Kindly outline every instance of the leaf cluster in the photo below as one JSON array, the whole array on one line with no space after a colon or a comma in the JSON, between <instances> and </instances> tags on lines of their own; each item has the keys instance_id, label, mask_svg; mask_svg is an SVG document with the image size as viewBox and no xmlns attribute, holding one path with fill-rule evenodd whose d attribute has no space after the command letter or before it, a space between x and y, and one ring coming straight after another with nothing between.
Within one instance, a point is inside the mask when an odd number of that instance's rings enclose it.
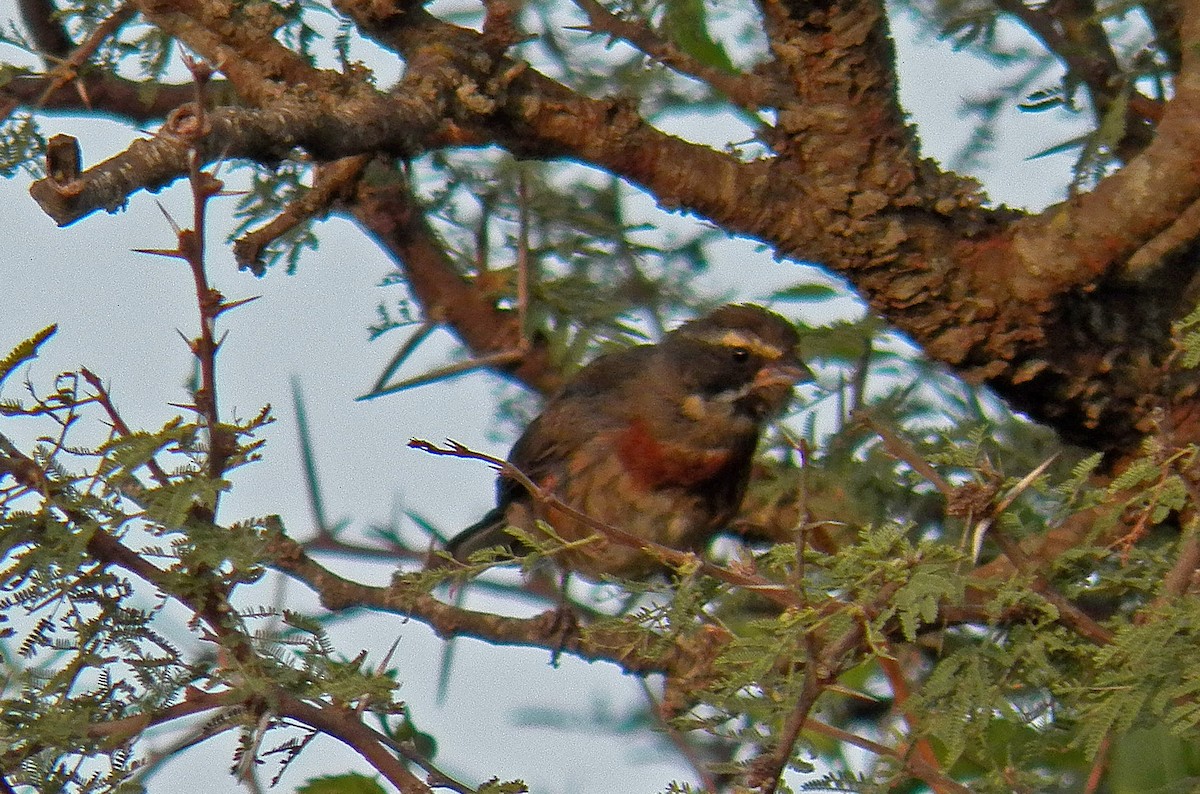
<instances>
[{"instance_id":1,"label":"leaf cluster","mask_svg":"<svg viewBox=\"0 0 1200 794\"><path fill-rule=\"evenodd\" d=\"M7 433L0 434L0 600L4 675L0 696L0 745L11 784L32 783L44 791L125 791L147 768L131 748L158 722L200 692L242 693L231 704L245 702L249 693L281 686L301 697L361 702L387 719L394 712L393 681L354 662L339 661L321 628L302 616L271 609L237 610L228 603L218 624L235 629L257 652L242 663L179 620L177 604L199 618L213 611L214 592L230 598L238 587L263 576L268 519L249 519L223 527L210 520L214 504L231 481L210 478L206 432L194 419L174 418L155 431L118 430L116 421L106 439L90 444L71 440L108 400L93 378L66 372L46 395L27 382L25 399L4 399L1 413L12 423L36 424L48 429L23 452ZM271 420L266 412L223 427L237 443L226 474L258 457L258 432ZM0 384L36 355L55 329L49 328L20 344L0 362ZM253 736L258 716L235 705L196 730L202 735L240 725Z\"/></svg>"}]
</instances>

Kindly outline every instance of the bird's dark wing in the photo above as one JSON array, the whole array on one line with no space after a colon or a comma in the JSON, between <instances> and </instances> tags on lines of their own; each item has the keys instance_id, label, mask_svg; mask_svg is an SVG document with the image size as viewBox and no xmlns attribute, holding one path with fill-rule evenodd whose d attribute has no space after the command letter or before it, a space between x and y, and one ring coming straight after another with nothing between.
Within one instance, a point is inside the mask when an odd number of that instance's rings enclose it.
<instances>
[{"instance_id":1,"label":"bird's dark wing","mask_svg":"<svg viewBox=\"0 0 1200 794\"><path fill-rule=\"evenodd\" d=\"M599 356L574 375L559 393L550 400L541 414L529 425L510 451L508 461L540 487L553 488L556 481L563 476L571 455L597 434L622 422L621 412L614 410L615 403L621 399L634 375L643 369L655 354L654 348L647 345L627 349ZM511 521L510 508L515 504L532 501L527 489L511 477L500 476L497 482L497 505L478 521L450 540L446 548L456 559L464 560L477 550L498 546L514 553L521 552L512 536L504 531Z\"/></svg>"},{"instance_id":2,"label":"bird's dark wing","mask_svg":"<svg viewBox=\"0 0 1200 794\"><path fill-rule=\"evenodd\" d=\"M514 538L503 531L507 524L504 507L498 506L489 511L477 522L450 539L446 544L445 550L458 561L465 561L474 553L483 549L499 546L511 552L516 552Z\"/></svg>"},{"instance_id":3,"label":"bird's dark wing","mask_svg":"<svg viewBox=\"0 0 1200 794\"><path fill-rule=\"evenodd\" d=\"M511 449L507 460L540 486L553 487L556 479L562 476L572 454L600 433L617 427L626 421L626 414L618 406L628 400L638 373L644 372L656 354L655 347L644 345L599 356L573 376L561 391L550 400L544 410L527 428ZM529 497L526 490L510 477L500 477L498 483L498 504L503 505Z\"/></svg>"}]
</instances>

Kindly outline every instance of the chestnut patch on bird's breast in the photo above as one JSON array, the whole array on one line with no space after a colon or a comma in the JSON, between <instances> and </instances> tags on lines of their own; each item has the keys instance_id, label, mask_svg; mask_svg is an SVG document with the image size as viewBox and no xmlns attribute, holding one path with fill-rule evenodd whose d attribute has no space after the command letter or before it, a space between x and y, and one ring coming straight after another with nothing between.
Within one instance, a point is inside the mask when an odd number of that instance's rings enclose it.
<instances>
[{"instance_id":1,"label":"chestnut patch on bird's breast","mask_svg":"<svg viewBox=\"0 0 1200 794\"><path fill-rule=\"evenodd\" d=\"M707 481L718 475L729 462L731 454L728 450L699 449L681 444L662 441L652 436L644 420L635 420L620 433L616 441L616 454L636 484L646 488L668 485L689 486Z\"/></svg>"}]
</instances>

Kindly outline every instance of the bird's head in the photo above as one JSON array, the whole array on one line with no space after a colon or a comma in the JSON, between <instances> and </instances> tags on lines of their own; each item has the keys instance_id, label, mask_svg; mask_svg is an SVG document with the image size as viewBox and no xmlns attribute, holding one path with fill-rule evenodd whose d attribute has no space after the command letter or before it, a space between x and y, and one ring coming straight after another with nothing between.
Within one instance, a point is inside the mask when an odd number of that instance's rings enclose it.
<instances>
[{"instance_id":1,"label":"bird's head","mask_svg":"<svg viewBox=\"0 0 1200 794\"><path fill-rule=\"evenodd\" d=\"M799 357L797 349L799 336L793 324L780 315L752 304L729 304L684 324L664 337L663 348L686 384L691 411L699 414L718 406L760 422L780 413L790 401L794 383L813 380L812 373Z\"/></svg>"}]
</instances>

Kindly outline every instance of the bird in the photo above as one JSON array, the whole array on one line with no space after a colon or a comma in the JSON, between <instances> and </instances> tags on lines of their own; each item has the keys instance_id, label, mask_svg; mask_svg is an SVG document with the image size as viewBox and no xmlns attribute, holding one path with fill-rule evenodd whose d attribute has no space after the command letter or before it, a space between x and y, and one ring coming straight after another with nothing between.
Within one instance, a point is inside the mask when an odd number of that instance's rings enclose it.
<instances>
[{"instance_id":1,"label":"bird","mask_svg":"<svg viewBox=\"0 0 1200 794\"><path fill-rule=\"evenodd\" d=\"M657 344L643 344L600 355L573 375L528 426L508 453L507 461L546 493L594 521L684 552L700 552L736 515L746 492L755 451L765 424L782 413L793 397L793 385L814 377L798 354L799 335L792 323L782 316L752 303L726 304L665 334ZM446 544L445 552L461 563L477 551L495 546L516 555L529 550L505 529L516 526L536 538L540 519L570 546L553 555L562 568L596 582L608 577L644 580L667 570L660 558L635 545L614 542L587 522L534 497L524 485L502 473L498 479L496 506Z\"/></svg>"}]
</instances>

